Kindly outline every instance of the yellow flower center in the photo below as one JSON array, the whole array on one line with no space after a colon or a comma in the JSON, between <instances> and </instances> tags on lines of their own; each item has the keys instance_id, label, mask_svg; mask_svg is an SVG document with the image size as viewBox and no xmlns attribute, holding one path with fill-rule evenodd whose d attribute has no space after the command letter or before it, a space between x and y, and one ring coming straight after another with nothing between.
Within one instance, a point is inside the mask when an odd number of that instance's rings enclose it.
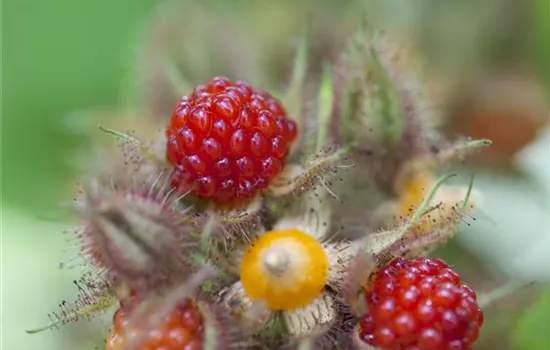
<instances>
[{"instance_id":1,"label":"yellow flower center","mask_svg":"<svg viewBox=\"0 0 550 350\"><path fill-rule=\"evenodd\" d=\"M254 300L263 300L271 310L290 310L306 306L320 294L326 284L329 270L328 257L322 245L314 237L296 229L282 229L265 233L252 243L243 256L240 273L241 282L248 297Z\"/></svg>"}]
</instances>

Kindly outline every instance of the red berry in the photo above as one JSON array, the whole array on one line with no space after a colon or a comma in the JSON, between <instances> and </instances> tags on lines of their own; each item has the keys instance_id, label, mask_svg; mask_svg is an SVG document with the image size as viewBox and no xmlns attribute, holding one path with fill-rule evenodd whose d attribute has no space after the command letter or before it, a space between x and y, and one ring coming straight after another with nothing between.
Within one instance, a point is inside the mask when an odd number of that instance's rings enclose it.
<instances>
[{"instance_id":1,"label":"red berry","mask_svg":"<svg viewBox=\"0 0 550 350\"><path fill-rule=\"evenodd\" d=\"M461 282L460 276L443 261L439 259L419 258L412 260L398 258L377 272L370 290L364 296L370 312L362 317L359 323L361 340L373 346L385 349L423 349L427 350L450 349L470 349L477 338L483 321L483 314L477 303L475 292L469 287Z\"/></svg>"},{"instance_id":2,"label":"red berry","mask_svg":"<svg viewBox=\"0 0 550 350\"><path fill-rule=\"evenodd\" d=\"M178 305L174 310L155 327L147 330L135 329L130 326L131 316L135 304L131 302L129 304L121 306L114 315L113 320L113 327L106 343L106 350L118 350L127 348L131 338L135 339L139 336L140 340L138 344L134 344L136 350L163 350L202 349L204 334L204 328L202 316L194 304L191 301L187 300ZM147 332L143 335L141 332Z\"/></svg>"},{"instance_id":3,"label":"red berry","mask_svg":"<svg viewBox=\"0 0 550 350\"><path fill-rule=\"evenodd\" d=\"M185 191L191 191L195 196L211 200L219 204L239 202L249 199L267 186L271 180L281 172L290 147L297 136L296 124L286 116L286 112L279 101L265 92L253 89L248 83L241 81L233 83L225 77L215 77L208 84L196 86L192 95L183 97L175 108L166 130L167 140L166 158L174 167L171 180L172 186Z\"/></svg>"}]
</instances>

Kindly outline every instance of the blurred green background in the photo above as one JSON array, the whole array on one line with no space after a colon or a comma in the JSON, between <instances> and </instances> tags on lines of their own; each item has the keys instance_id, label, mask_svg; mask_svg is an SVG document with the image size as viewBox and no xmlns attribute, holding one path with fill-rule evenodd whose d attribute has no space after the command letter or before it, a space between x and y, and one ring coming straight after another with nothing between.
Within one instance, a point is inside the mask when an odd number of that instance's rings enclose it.
<instances>
[{"instance_id":1,"label":"blurred green background","mask_svg":"<svg viewBox=\"0 0 550 350\"><path fill-rule=\"evenodd\" d=\"M33 336L25 334L23 330L46 324L46 316L63 299L71 300L77 293L70 281L80 275L78 270L57 269L58 264L74 255L69 237L60 233L73 225L60 204L71 200L71 185L77 172L73 164L78 152L88 147L97 120L81 112L126 107L128 101L144 102L138 93L152 88L141 79L136 63L143 53L142 40L162 1L144 0L47 1L5 0L2 4L2 143L1 148L2 244L2 350L45 349L92 349L101 344L108 322L100 319L91 323L83 322ZM481 160L473 166L478 168L477 187L485 196L483 210L457 240L439 253L457 266L475 287L486 291L513 276L541 282L490 308L479 344L479 349L550 349L550 289L544 286L550 281L550 222L548 197L550 193L550 133L547 126L548 104L520 117L524 129L535 128L537 134L519 145L516 153ZM429 0L413 2L390 0L362 2L390 23L418 27L420 46L440 83L449 86L459 85L457 76L480 78L517 72L543 86L550 81L550 7L548 0L525 1L521 12L514 1L449 1L447 7ZM258 51L259 68L245 72L262 84L267 81L278 87L290 68L294 41L300 33L303 19L313 17L316 22L312 50L323 59L333 59L353 29L360 1L270 1L228 0L224 1L203 1L188 7L189 11L182 14L181 25L187 32L182 56L193 56L188 66L191 81L208 78L210 74L230 74L225 61L207 60L211 66L195 68L202 51L210 51L207 22L199 22L211 14L235 24L236 36L224 39L244 42L242 47ZM481 130L483 125L468 122L449 125L458 130ZM548 102L548 89L542 87L534 93L541 92ZM464 74L464 65L471 65L469 74ZM202 17L192 18L199 9ZM467 120L459 112L458 121Z\"/></svg>"},{"instance_id":2,"label":"blurred green background","mask_svg":"<svg viewBox=\"0 0 550 350\"><path fill-rule=\"evenodd\" d=\"M47 316L63 298L70 300L77 294L71 280L79 276L80 271L60 270L56 267L74 255L74 251L64 252L70 245L61 231L71 228L71 223L50 222L52 218L59 220L64 211L60 209L60 202L70 200L69 185L73 177L73 169L70 165L70 157L76 147L85 147L88 135L79 134L67 126L69 116L72 112L94 107L116 106L119 102L121 85L128 74L134 46L144 20L148 17L156 2L152 0L88 1L54 0L50 1L13 0L2 2L2 171L2 349L9 350L44 349L93 349L92 343L83 340L95 341L99 338L86 335L95 327L77 325L58 331L48 332L35 336L27 335L24 330L47 323ZM47 222L37 218L48 216ZM102 333L104 329L100 327L94 331Z\"/></svg>"}]
</instances>

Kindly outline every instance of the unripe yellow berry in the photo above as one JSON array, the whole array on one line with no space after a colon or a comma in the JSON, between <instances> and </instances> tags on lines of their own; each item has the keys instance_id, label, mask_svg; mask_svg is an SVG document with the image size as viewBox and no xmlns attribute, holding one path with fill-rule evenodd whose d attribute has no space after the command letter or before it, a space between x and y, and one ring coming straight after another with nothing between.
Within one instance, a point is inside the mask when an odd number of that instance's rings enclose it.
<instances>
[{"instance_id":1,"label":"unripe yellow berry","mask_svg":"<svg viewBox=\"0 0 550 350\"><path fill-rule=\"evenodd\" d=\"M328 257L321 243L312 236L296 229L283 229L264 233L254 242L250 246L244 254L241 264L241 282L248 297L254 300L263 300L271 310L290 310L302 307L307 305L320 295L327 281L329 266Z\"/></svg>"}]
</instances>

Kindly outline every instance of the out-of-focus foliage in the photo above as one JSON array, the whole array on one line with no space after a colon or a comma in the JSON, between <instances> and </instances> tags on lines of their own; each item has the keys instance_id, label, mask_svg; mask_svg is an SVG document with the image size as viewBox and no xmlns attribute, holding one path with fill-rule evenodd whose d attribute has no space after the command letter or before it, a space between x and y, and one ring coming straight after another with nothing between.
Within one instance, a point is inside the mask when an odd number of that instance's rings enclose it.
<instances>
[{"instance_id":1,"label":"out-of-focus foliage","mask_svg":"<svg viewBox=\"0 0 550 350\"><path fill-rule=\"evenodd\" d=\"M31 1L10 0L2 2L2 59L3 63L2 120L2 160L3 200L28 208L44 210L56 208L60 200L66 198L71 169L68 162L72 150L78 145L83 143L88 135L72 134L64 123L73 122L68 115L80 109L115 106L118 101L120 84L132 63L131 50L137 37L139 28L153 6L155 0L134 0L77 2L69 0Z\"/></svg>"},{"instance_id":2,"label":"out-of-focus foliage","mask_svg":"<svg viewBox=\"0 0 550 350\"><path fill-rule=\"evenodd\" d=\"M501 174L493 172L483 172L478 174L476 183L484 192L484 201L475 223L457 238L467 247L509 276L521 279L550 282L550 218L548 214L550 207L550 189L548 181L550 174L550 164L547 160L550 153L550 130L547 129L536 142L523 151L518 159L523 176L516 174Z\"/></svg>"},{"instance_id":3,"label":"out-of-focus foliage","mask_svg":"<svg viewBox=\"0 0 550 350\"><path fill-rule=\"evenodd\" d=\"M533 34L534 39L533 50L536 56L539 67L548 87L550 88L550 60L549 62L550 54L550 0L537 0L534 7L535 19Z\"/></svg>"},{"instance_id":4,"label":"out-of-focus foliage","mask_svg":"<svg viewBox=\"0 0 550 350\"><path fill-rule=\"evenodd\" d=\"M526 310L517 324L513 334L514 342L519 350L543 350L548 349L548 345L550 342L550 293L548 291L544 293Z\"/></svg>"},{"instance_id":5,"label":"out-of-focus foliage","mask_svg":"<svg viewBox=\"0 0 550 350\"><path fill-rule=\"evenodd\" d=\"M72 300L77 292L77 287L72 283L73 279L78 279L83 272L79 269L58 269L60 262L66 262L75 257L75 253L62 231L68 228L68 223L55 223L29 218L28 214L3 205L2 212L2 226L3 242L2 257L2 337L0 346L1 350L24 350L28 349L45 350L73 349L78 350L90 350L101 341L108 323L100 319L68 325L62 329L45 332L38 336L30 336L24 332L35 325L41 325L47 322L46 315L52 311L61 300Z\"/></svg>"}]
</instances>

